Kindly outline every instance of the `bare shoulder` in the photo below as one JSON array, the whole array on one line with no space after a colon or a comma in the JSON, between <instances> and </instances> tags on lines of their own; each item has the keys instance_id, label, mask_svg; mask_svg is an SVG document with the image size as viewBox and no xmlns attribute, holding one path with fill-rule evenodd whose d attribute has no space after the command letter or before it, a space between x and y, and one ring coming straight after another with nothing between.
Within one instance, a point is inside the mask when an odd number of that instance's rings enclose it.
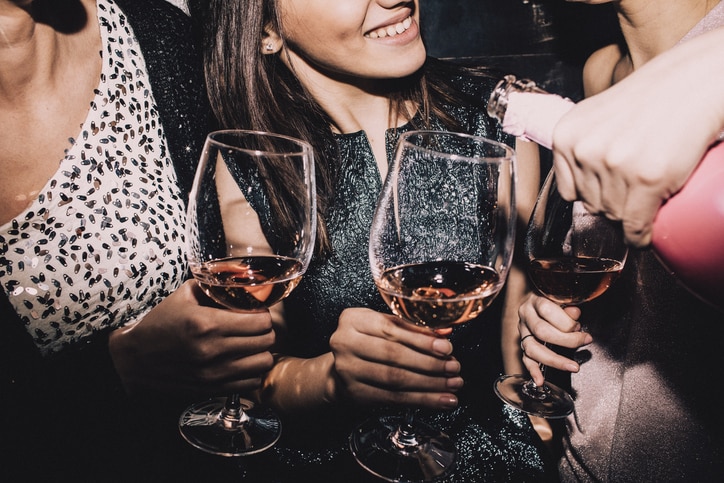
<instances>
[{"instance_id":1,"label":"bare shoulder","mask_svg":"<svg viewBox=\"0 0 724 483\"><path fill-rule=\"evenodd\" d=\"M586 61L583 70L583 83L585 96L589 97L606 89L612 85L615 71L617 67L624 55L619 45L615 44L611 44L597 50L590 55Z\"/></svg>"}]
</instances>

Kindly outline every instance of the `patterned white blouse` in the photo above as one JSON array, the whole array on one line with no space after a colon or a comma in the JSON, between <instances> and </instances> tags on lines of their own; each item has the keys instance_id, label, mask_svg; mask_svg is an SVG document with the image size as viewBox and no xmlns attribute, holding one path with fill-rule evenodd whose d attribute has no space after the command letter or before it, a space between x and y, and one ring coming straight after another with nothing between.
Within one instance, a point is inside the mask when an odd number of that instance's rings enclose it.
<instances>
[{"instance_id":1,"label":"patterned white blouse","mask_svg":"<svg viewBox=\"0 0 724 483\"><path fill-rule=\"evenodd\" d=\"M185 247L185 209L148 78L145 63L134 34L125 17L112 0L98 0L98 17L104 49L100 54L103 64L101 77L85 121L76 139L72 139L57 171L26 210L0 228L0 282L39 350L47 354L82 341L101 329L123 326L138 319L180 285L186 274Z\"/></svg>"}]
</instances>

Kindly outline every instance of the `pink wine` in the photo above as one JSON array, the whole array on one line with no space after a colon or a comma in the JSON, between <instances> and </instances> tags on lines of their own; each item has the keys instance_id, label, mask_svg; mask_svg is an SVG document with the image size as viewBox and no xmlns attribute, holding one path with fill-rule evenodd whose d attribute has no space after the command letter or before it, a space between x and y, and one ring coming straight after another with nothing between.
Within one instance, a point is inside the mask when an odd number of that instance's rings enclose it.
<instances>
[{"instance_id":1,"label":"pink wine","mask_svg":"<svg viewBox=\"0 0 724 483\"><path fill-rule=\"evenodd\" d=\"M298 260L279 256L255 256L253 257L236 257L213 260L192 267L192 273L206 295L218 303L228 308L246 311L257 311L269 307L286 297L298 284L301 278L302 265Z\"/></svg>"},{"instance_id":2,"label":"pink wine","mask_svg":"<svg viewBox=\"0 0 724 483\"><path fill-rule=\"evenodd\" d=\"M623 269L623 265L620 261L602 258L562 257L560 258L541 258L532 260L529 269L530 278L537 289L546 297L560 304L571 305L576 305L593 299L604 293L617 278Z\"/></svg>"},{"instance_id":3,"label":"pink wine","mask_svg":"<svg viewBox=\"0 0 724 483\"><path fill-rule=\"evenodd\" d=\"M447 328L475 318L491 303L501 288L502 282L497 272L489 267L462 262L440 261L399 266L385 271L376 283L382 297L396 315L410 322L437 330Z\"/></svg>"}]
</instances>

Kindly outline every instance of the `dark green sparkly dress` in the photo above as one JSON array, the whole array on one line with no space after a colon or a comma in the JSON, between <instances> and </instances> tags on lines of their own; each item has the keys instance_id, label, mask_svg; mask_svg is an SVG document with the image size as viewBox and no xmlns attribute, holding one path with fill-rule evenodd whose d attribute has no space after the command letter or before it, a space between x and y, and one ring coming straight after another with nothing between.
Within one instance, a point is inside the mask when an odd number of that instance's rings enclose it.
<instances>
[{"instance_id":1,"label":"dark green sparkly dress","mask_svg":"<svg viewBox=\"0 0 724 483\"><path fill-rule=\"evenodd\" d=\"M285 310L291 346L287 353L300 357L314 357L329 351L329 340L337 325L339 315L347 307L366 307L389 313L373 282L368 262L368 237L377 198L382 186L379 172L365 132L336 135L340 153L340 166L334 201L327 219L333 254L324 260L313 260L301 283L285 301ZM461 362L465 388L459 393L460 405L455 411L419 411L419 417L448 434L455 440L458 452L455 471L444 481L459 482L545 481L550 479L549 468L537 437L526 416L502 404L493 393L493 381L503 371L500 356L501 295L496 302L478 319L456 327L451 337L455 357ZM275 448L248 459L245 468L251 481L305 481L338 482L375 481L355 461L349 450L347 438L356 426L370 416L400 410L392 408L375 408L368 413L350 405L283 421L283 436ZM512 139L501 133L482 107L450 110L469 133L481 135L511 144ZM386 139L388 162L392 158L399 133L413 129L409 124L395 130L388 130ZM478 79L476 84L469 82L463 86L482 100L488 97L493 81L483 83ZM433 119L433 128L443 130L441 122Z\"/></svg>"}]
</instances>

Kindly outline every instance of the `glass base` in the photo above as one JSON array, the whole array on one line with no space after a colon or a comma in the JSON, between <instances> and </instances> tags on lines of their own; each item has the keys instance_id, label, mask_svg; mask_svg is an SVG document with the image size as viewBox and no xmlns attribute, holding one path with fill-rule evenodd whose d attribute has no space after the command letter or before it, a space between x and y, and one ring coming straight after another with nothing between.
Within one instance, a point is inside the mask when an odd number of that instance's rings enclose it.
<instances>
[{"instance_id":1,"label":"glass base","mask_svg":"<svg viewBox=\"0 0 724 483\"><path fill-rule=\"evenodd\" d=\"M542 386L536 386L529 377L521 375L503 375L496 380L494 389L499 398L508 404L528 414L544 418L553 419L564 418L573 412L574 403L571 397L566 391L551 383L547 382Z\"/></svg>"},{"instance_id":2,"label":"glass base","mask_svg":"<svg viewBox=\"0 0 724 483\"><path fill-rule=\"evenodd\" d=\"M261 452L273 446L278 440L281 434L281 423L271 409L254 405L251 401L240 399L241 416L237 418L223 418L227 398L221 397L195 404L187 408L181 416L179 422L180 432L184 439L197 448L208 453L224 456L240 456L249 455Z\"/></svg>"},{"instance_id":3,"label":"glass base","mask_svg":"<svg viewBox=\"0 0 724 483\"><path fill-rule=\"evenodd\" d=\"M400 433L400 427L405 425L407 419L402 416L390 416L370 419L355 429L350 438L350 448L358 463L371 473L389 482L429 482L446 474L453 466L456 454L454 443L446 434L419 421L413 421L411 431Z\"/></svg>"}]
</instances>

